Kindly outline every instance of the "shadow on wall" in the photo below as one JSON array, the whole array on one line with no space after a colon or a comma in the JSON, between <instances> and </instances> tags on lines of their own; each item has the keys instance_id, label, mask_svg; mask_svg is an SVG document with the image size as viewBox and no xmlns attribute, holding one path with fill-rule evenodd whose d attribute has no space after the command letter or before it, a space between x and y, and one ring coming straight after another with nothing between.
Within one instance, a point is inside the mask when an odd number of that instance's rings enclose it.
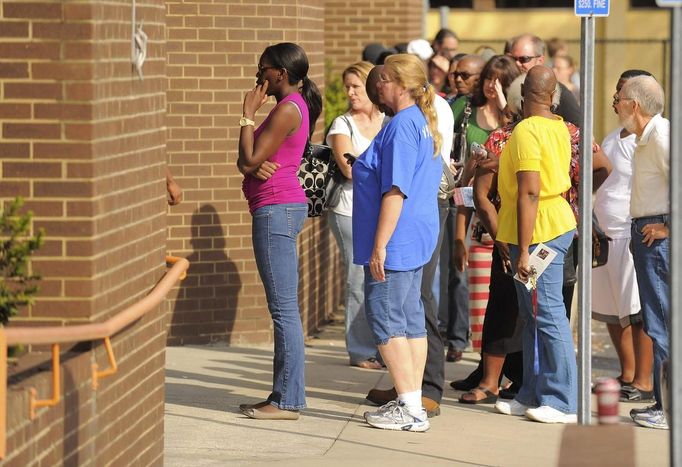
<instances>
[{"instance_id":1,"label":"shadow on wall","mask_svg":"<svg viewBox=\"0 0 682 467\"><path fill-rule=\"evenodd\" d=\"M336 245L328 226L327 214L316 220L307 219L305 228L300 236L298 248L299 258L299 298L301 309L301 317L305 335L310 335L320 331L319 326L329 322L343 303L343 293L345 282L345 276Z\"/></svg>"},{"instance_id":2,"label":"shadow on wall","mask_svg":"<svg viewBox=\"0 0 682 467\"><path fill-rule=\"evenodd\" d=\"M172 315L168 345L201 344L218 341L225 341L232 331L237 317L238 299L242 284L239 272L234 262L227 256L225 234L219 214L213 206L208 204L202 206L192 214L190 243L193 251L187 258L191 262L187 277L181 284Z\"/></svg>"}]
</instances>

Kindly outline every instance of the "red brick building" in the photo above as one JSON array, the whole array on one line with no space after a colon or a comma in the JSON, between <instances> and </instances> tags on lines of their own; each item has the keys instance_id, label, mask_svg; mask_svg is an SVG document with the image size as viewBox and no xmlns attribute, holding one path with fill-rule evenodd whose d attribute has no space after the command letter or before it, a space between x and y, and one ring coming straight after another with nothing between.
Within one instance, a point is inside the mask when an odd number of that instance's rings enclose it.
<instances>
[{"instance_id":1,"label":"red brick building","mask_svg":"<svg viewBox=\"0 0 682 467\"><path fill-rule=\"evenodd\" d=\"M336 72L357 59L366 42L396 43L421 36L422 0L377 1L268 0L264 1L62 0L41 1L3 0L0 4L0 202L22 195L35 215L33 228L46 230L46 243L32 263L43 277L38 302L11 323L18 326L56 326L103 321L144 296L163 275L165 253L187 257L192 263L189 275L167 303L111 339L119 364L119 373L103 382L98 392L91 389L90 364L105 361L100 342L80 344L62 353L62 402L54 408L40 410L37 420L29 421L27 387L35 386L40 394L50 393L49 375L40 364L44 349L32 349L10 373L6 466L67 464L162 465L165 345L218 341L239 344L271 342L271 324L251 251L250 217L241 193L241 178L235 166L243 92L253 86L257 57L268 43L298 41L306 50L312 66L310 76L323 89L324 59L330 59ZM323 219L308 220L300 241L300 298L305 331L310 333L335 310L340 300L341 272L335 245ZM141 81L131 65L132 8L149 39ZM164 176L167 164L185 191L182 205L167 209Z\"/></svg>"}]
</instances>

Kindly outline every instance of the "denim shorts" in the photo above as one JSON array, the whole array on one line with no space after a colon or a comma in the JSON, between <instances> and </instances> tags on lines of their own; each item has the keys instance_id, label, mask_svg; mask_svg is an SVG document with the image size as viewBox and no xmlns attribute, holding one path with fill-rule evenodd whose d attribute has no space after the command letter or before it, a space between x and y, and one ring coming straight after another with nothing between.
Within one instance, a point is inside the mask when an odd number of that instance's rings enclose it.
<instances>
[{"instance_id":1,"label":"denim shorts","mask_svg":"<svg viewBox=\"0 0 682 467\"><path fill-rule=\"evenodd\" d=\"M422 267L408 271L401 271L385 270L385 281L381 282L375 280L372 276L368 266L365 266L365 309L368 323L374 337L375 345L385 345L391 337L421 338L426 336L425 313L421 298Z\"/></svg>"}]
</instances>

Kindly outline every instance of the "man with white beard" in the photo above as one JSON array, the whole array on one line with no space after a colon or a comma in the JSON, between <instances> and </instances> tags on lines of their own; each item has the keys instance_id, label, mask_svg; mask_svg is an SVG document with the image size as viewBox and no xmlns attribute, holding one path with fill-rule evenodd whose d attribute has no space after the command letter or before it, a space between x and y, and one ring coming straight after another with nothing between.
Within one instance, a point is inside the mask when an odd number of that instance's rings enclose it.
<instances>
[{"instance_id":1,"label":"man with white beard","mask_svg":"<svg viewBox=\"0 0 682 467\"><path fill-rule=\"evenodd\" d=\"M645 331L652 339L654 346L654 391L656 403L643 409L632 409L630 414L635 423L649 428L669 429L662 405L660 381L661 363L669 358L668 320L670 311L669 298L669 208L670 122L661 116L664 105L664 93L659 83L652 76L638 76L628 80L614 98L620 122L626 130L636 135L636 147L633 160L633 174L630 213L632 218L631 233L631 245L638 284Z\"/></svg>"}]
</instances>

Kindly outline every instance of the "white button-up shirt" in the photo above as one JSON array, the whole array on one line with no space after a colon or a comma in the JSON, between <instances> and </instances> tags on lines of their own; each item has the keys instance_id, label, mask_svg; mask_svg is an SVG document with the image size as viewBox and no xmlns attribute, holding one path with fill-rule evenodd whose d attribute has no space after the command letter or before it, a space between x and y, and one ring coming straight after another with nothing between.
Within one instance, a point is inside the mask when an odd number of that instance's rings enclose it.
<instances>
[{"instance_id":1,"label":"white button-up shirt","mask_svg":"<svg viewBox=\"0 0 682 467\"><path fill-rule=\"evenodd\" d=\"M630 204L630 213L632 218L644 217L670 213L669 188L670 144L670 121L657 114L647 124L641 136L636 139L636 145L633 162L632 194Z\"/></svg>"}]
</instances>

